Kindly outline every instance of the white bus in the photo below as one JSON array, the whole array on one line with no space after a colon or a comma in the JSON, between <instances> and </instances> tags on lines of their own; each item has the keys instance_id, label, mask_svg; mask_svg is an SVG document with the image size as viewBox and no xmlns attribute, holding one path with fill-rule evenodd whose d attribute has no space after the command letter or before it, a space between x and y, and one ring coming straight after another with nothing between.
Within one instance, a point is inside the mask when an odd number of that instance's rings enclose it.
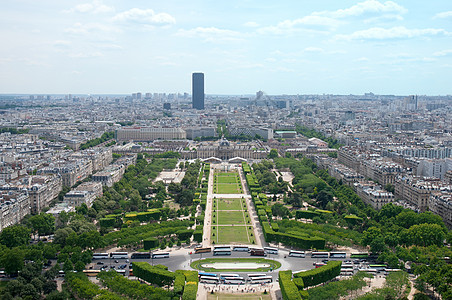
<instances>
[{"instance_id":1,"label":"white bus","mask_svg":"<svg viewBox=\"0 0 452 300\"><path fill-rule=\"evenodd\" d=\"M126 252L111 252L110 255L111 258L114 259L128 259L128 253Z\"/></svg>"},{"instance_id":2,"label":"white bus","mask_svg":"<svg viewBox=\"0 0 452 300\"><path fill-rule=\"evenodd\" d=\"M270 276L261 276L263 277L258 277L250 278L250 283L253 284L270 283L273 281L272 277Z\"/></svg>"},{"instance_id":3,"label":"white bus","mask_svg":"<svg viewBox=\"0 0 452 300\"><path fill-rule=\"evenodd\" d=\"M329 257L329 253L327 252L312 252L311 254L311 258L327 258Z\"/></svg>"},{"instance_id":4,"label":"white bus","mask_svg":"<svg viewBox=\"0 0 452 300\"><path fill-rule=\"evenodd\" d=\"M168 253L153 253L152 255L152 259L167 258L169 258L170 254Z\"/></svg>"},{"instance_id":5,"label":"white bus","mask_svg":"<svg viewBox=\"0 0 452 300\"><path fill-rule=\"evenodd\" d=\"M214 249L213 253L214 257L216 255L231 255L231 249L229 248L230 249L225 248L222 248L218 249Z\"/></svg>"},{"instance_id":6,"label":"white bus","mask_svg":"<svg viewBox=\"0 0 452 300\"><path fill-rule=\"evenodd\" d=\"M256 278L268 276L266 274L260 273L251 273L246 275L251 279L252 278Z\"/></svg>"},{"instance_id":7,"label":"white bus","mask_svg":"<svg viewBox=\"0 0 452 300\"><path fill-rule=\"evenodd\" d=\"M116 272L124 276L126 276L126 270L122 269L116 269Z\"/></svg>"},{"instance_id":8,"label":"white bus","mask_svg":"<svg viewBox=\"0 0 452 300\"><path fill-rule=\"evenodd\" d=\"M199 279L200 282L203 283L209 283L218 284L220 281L220 279L215 277L207 276L201 276Z\"/></svg>"},{"instance_id":9,"label":"white bus","mask_svg":"<svg viewBox=\"0 0 452 300\"><path fill-rule=\"evenodd\" d=\"M352 264L342 264L341 267L341 269L349 269L353 270L354 269L354 265Z\"/></svg>"},{"instance_id":10,"label":"white bus","mask_svg":"<svg viewBox=\"0 0 452 300\"><path fill-rule=\"evenodd\" d=\"M229 246L214 246L214 250L231 250L231 247Z\"/></svg>"},{"instance_id":11,"label":"white bus","mask_svg":"<svg viewBox=\"0 0 452 300\"><path fill-rule=\"evenodd\" d=\"M241 284L245 282L245 279L242 277L227 277L223 279L223 283L226 284Z\"/></svg>"},{"instance_id":12,"label":"white bus","mask_svg":"<svg viewBox=\"0 0 452 300\"><path fill-rule=\"evenodd\" d=\"M305 258L305 252L303 251L295 251L291 250L289 253L289 257L296 257Z\"/></svg>"},{"instance_id":13,"label":"white bus","mask_svg":"<svg viewBox=\"0 0 452 300\"><path fill-rule=\"evenodd\" d=\"M373 274L378 273L378 270L377 269L373 269L361 268L363 269L359 269L358 271L363 272L367 272Z\"/></svg>"},{"instance_id":14,"label":"white bus","mask_svg":"<svg viewBox=\"0 0 452 300\"><path fill-rule=\"evenodd\" d=\"M330 252L329 257L332 258L346 258L346 253L344 252Z\"/></svg>"},{"instance_id":15,"label":"white bus","mask_svg":"<svg viewBox=\"0 0 452 300\"><path fill-rule=\"evenodd\" d=\"M233 251L246 252L250 251L249 250L249 247L247 246L233 246Z\"/></svg>"},{"instance_id":16,"label":"white bus","mask_svg":"<svg viewBox=\"0 0 452 300\"><path fill-rule=\"evenodd\" d=\"M235 277L240 277L240 275L238 274L220 274L220 278Z\"/></svg>"},{"instance_id":17,"label":"white bus","mask_svg":"<svg viewBox=\"0 0 452 300\"><path fill-rule=\"evenodd\" d=\"M107 253L93 253L93 258L92 256L93 261L95 259L107 259L109 258L109 254Z\"/></svg>"},{"instance_id":18,"label":"white bus","mask_svg":"<svg viewBox=\"0 0 452 300\"><path fill-rule=\"evenodd\" d=\"M276 255L278 254L278 250L277 248L269 247L264 247L264 249L265 253L270 254L276 254Z\"/></svg>"}]
</instances>

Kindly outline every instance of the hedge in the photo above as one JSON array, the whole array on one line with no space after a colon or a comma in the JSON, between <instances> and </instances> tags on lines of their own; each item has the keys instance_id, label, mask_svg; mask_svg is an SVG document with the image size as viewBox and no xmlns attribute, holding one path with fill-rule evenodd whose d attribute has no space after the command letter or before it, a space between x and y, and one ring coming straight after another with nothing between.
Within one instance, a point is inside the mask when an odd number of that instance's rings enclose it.
<instances>
[{"instance_id":1,"label":"hedge","mask_svg":"<svg viewBox=\"0 0 452 300\"><path fill-rule=\"evenodd\" d=\"M271 228L272 226L273 231L278 232L279 230L279 226L276 222L272 222L271 224Z\"/></svg>"},{"instance_id":2,"label":"hedge","mask_svg":"<svg viewBox=\"0 0 452 300\"><path fill-rule=\"evenodd\" d=\"M279 283L282 295L284 300L291 300L302 299L297 287L293 281L292 280L292 273L291 269L286 271L279 271L278 278L279 276Z\"/></svg>"},{"instance_id":3,"label":"hedge","mask_svg":"<svg viewBox=\"0 0 452 300\"><path fill-rule=\"evenodd\" d=\"M329 261L326 265L319 268L312 269L304 272L299 272L294 275L295 278L301 278L304 284L304 287L314 286L319 284L330 280L340 275L342 261Z\"/></svg>"},{"instance_id":4,"label":"hedge","mask_svg":"<svg viewBox=\"0 0 452 300\"><path fill-rule=\"evenodd\" d=\"M174 287L173 292L179 295L182 295L184 289L185 283L185 276L181 270L177 270L175 273Z\"/></svg>"},{"instance_id":5,"label":"hedge","mask_svg":"<svg viewBox=\"0 0 452 300\"><path fill-rule=\"evenodd\" d=\"M297 210L296 213L296 219L302 219L300 218L308 219L312 219L317 216L319 216L319 213L315 211L303 210Z\"/></svg>"},{"instance_id":6,"label":"hedge","mask_svg":"<svg viewBox=\"0 0 452 300\"><path fill-rule=\"evenodd\" d=\"M194 230L192 229L188 229L184 230L180 230L176 232L177 237L181 240L186 240L192 236L194 232Z\"/></svg>"},{"instance_id":7,"label":"hedge","mask_svg":"<svg viewBox=\"0 0 452 300\"><path fill-rule=\"evenodd\" d=\"M201 243L202 241L203 234L203 230L201 226L201 229L196 229L193 234L193 237L196 242Z\"/></svg>"},{"instance_id":8,"label":"hedge","mask_svg":"<svg viewBox=\"0 0 452 300\"><path fill-rule=\"evenodd\" d=\"M185 276L186 283L182 297L183 300L196 300L197 293L198 287L198 280L199 282L198 276L198 272L196 271L189 271L183 270L185 271L182 271Z\"/></svg>"},{"instance_id":9,"label":"hedge","mask_svg":"<svg viewBox=\"0 0 452 300\"><path fill-rule=\"evenodd\" d=\"M148 250L156 248L159 246L159 240L156 238L152 238L153 237L149 238L145 239L147 240L143 240L143 242L144 250Z\"/></svg>"},{"instance_id":10,"label":"hedge","mask_svg":"<svg viewBox=\"0 0 452 300\"><path fill-rule=\"evenodd\" d=\"M156 266L152 266L146 262L134 262L132 263L134 274L135 276L152 284L155 284L159 286L171 285L175 279L175 275L174 273Z\"/></svg>"},{"instance_id":11,"label":"hedge","mask_svg":"<svg viewBox=\"0 0 452 300\"><path fill-rule=\"evenodd\" d=\"M325 239L314 236L301 236L287 233L277 232L272 229L268 223L262 222L262 227L265 238L267 242L280 242L288 246L291 246L303 249L309 249L313 248L318 249L325 249Z\"/></svg>"},{"instance_id":12,"label":"hedge","mask_svg":"<svg viewBox=\"0 0 452 300\"><path fill-rule=\"evenodd\" d=\"M113 227L115 223L115 219L113 218L101 218L99 221L100 226L105 228L112 227Z\"/></svg>"}]
</instances>

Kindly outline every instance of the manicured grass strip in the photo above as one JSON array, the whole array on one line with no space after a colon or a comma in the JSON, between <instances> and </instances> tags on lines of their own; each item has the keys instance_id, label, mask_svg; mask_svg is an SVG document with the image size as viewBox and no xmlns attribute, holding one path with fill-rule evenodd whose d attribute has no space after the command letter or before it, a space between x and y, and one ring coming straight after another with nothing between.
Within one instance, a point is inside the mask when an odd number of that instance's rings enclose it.
<instances>
[{"instance_id":1,"label":"manicured grass strip","mask_svg":"<svg viewBox=\"0 0 452 300\"><path fill-rule=\"evenodd\" d=\"M212 294L208 294L207 299L208 300L224 300L222 299L229 300L243 300L241 299L250 300L271 300L271 298L270 294L259 293L249 294L243 294L239 295L229 294L216 293Z\"/></svg>"},{"instance_id":2,"label":"manicured grass strip","mask_svg":"<svg viewBox=\"0 0 452 300\"><path fill-rule=\"evenodd\" d=\"M241 199L233 198L235 199L221 199L217 201L216 209L219 210L242 210L243 208L242 204L241 203Z\"/></svg>"},{"instance_id":3,"label":"manicured grass strip","mask_svg":"<svg viewBox=\"0 0 452 300\"><path fill-rule=\"evenodd\" d=\"M271 270L269 269L275 270L281 267L281 263L277 261L261 258L209 258L207 259L197 260L192 262L190 266L195 269L196 269L208 272L266 272ZM200 265L210 263L214 263L216 262L232 262L230 263L238 262L263 263L268 264L271 266L269 267L253 269L221 269L205 268Z\"/></svg>"},{"instance_id":4,"label":"manicured grass strip","mask_svg":"<svg viewBox=\"0 0 452 300\"><path fill-rule=\"evenodd\" d=\"M239 225L245 225L244 221L243 212L241 211L218 211L215 213L219 216L218 217L217 225L226 225L230 224Z\"/></svg>"},{"instance_id":5,"label":"manicured grass strip","mask_svg":"<svg viewBox=\"0 0 452 300\"><path fill-rule=\"evenodd\" d=\"M216 232L216 236L211 237L214 239L216 238L216 244L246 244L250 243L250 238L248 235L246 226L214 226L217 228L211 232Z\"/></svg>"},{"instance_id":6,"label":"manicured grass strip","mask_svg":"<svg viewBox=\"0 0 452 300\"><path fill-rule=\"evenodd\" d=\"M243 192L243 191L238 184L217 184L215 190L217 194L242 194Z\"/></svg>"}]
</instances>

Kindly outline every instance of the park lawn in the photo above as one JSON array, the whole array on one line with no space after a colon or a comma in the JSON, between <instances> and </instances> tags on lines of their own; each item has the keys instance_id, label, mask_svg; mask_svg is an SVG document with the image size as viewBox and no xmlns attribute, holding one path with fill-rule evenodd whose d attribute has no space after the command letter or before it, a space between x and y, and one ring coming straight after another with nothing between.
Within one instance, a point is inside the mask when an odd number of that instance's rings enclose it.
<instances>
[{"instance_id":1,"label":"park lawn","mask_svg":"<svg viewBox=\"0 0 452 300\"><path fill-rule=\"evenodd\" d=\"M239 179L237 175L233 175L235 176L217 176L216 179L216 183L238 183L239 181Z\"/></svg>"},{"instance_id":2,"label":"park lawn","mask_svg":"<svg viewBox=\"0 0 452 300\"><path fill-rule=\"evenodd\" d=\"M214 226L215 230L212 228L211 232L216 234L212 237L212 241L215 241L216 244L251 244L251 238L249 239L247 230L246 226Z\"/></svg>"},{"instance_id":3,"label":"park lawn","mask_svg":"<svg viewBox=\"0 0 452 300\"><path fill-rule=\"evenodd\" d=\"M222 299L229 300L239 300L243 299L248 300L271 300L271 296L268 294L261 293L245 294L236 295L232 294L215 293L213 294L208 294L207 300L224 300Z\"/></svg>"},{"instance_id":4,"label":"park lawn","mask_svg":"<svg viewBox=\"0 0 452 300\"><path fill-rule=\"evenodd\" d=\"M213 214L217 214L216 224L219 225L224 225L233 224L235 225L240 224L245 225L244 213L241 211L217 211Z\"/></svg>"},{"instance_id":5,"label":"park lawn","mask_svg":"<svg viewBox=\"0 0 452 300\"><path fill-rule=\"evenodd\" d=\"M241 199L235 198L229 199L221 198L216 200L217 203L216 208L218 210L242 210L242 203Z\"/></svg>"},{"instance_id":6,"label":"park lawn","mask_svg":"<svg viewBox=\"0 0 452 300\"><path fill-rule=\"evenodd\" d=\"M241 188L240 189L241 185L237 184L218 184L218 182L215 186L215 190L217 194L242 194L243 192Z\"/></svg>"},{"instance_id":7,"label":"park lawn","mask_svg":"<svg viewBox=\"0 0 452 300\"><path fill-rule=\"evenodd\" d=\"M202 270L208 272L267 272L271 270L276 270L281 267L281 263L277 261L269 259L261 258L208 258L206 259L202 259L193 261L190 266L194 269ZM216 262L251 262L267 264L270 266L254 269L222 269L206 268L201 265L212 263Z\"/></svg>"}]
</instances>

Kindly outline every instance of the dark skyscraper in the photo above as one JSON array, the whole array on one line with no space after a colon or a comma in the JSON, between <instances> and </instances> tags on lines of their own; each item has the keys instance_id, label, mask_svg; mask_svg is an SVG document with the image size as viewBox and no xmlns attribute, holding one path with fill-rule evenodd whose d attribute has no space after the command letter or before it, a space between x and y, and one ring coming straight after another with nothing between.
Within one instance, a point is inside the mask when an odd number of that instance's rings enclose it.
<instances>
[{"instance_id":1,"label":"dark skyscraper","mask_svg":"<svg viewBox=\"0 0 452 300\"><path fill-rule=\"evenodd\" d=\"M204 73L193 73L192 76L192 102L193 108L198 109L204 109Z\"/></svg>"}]
</instances>

